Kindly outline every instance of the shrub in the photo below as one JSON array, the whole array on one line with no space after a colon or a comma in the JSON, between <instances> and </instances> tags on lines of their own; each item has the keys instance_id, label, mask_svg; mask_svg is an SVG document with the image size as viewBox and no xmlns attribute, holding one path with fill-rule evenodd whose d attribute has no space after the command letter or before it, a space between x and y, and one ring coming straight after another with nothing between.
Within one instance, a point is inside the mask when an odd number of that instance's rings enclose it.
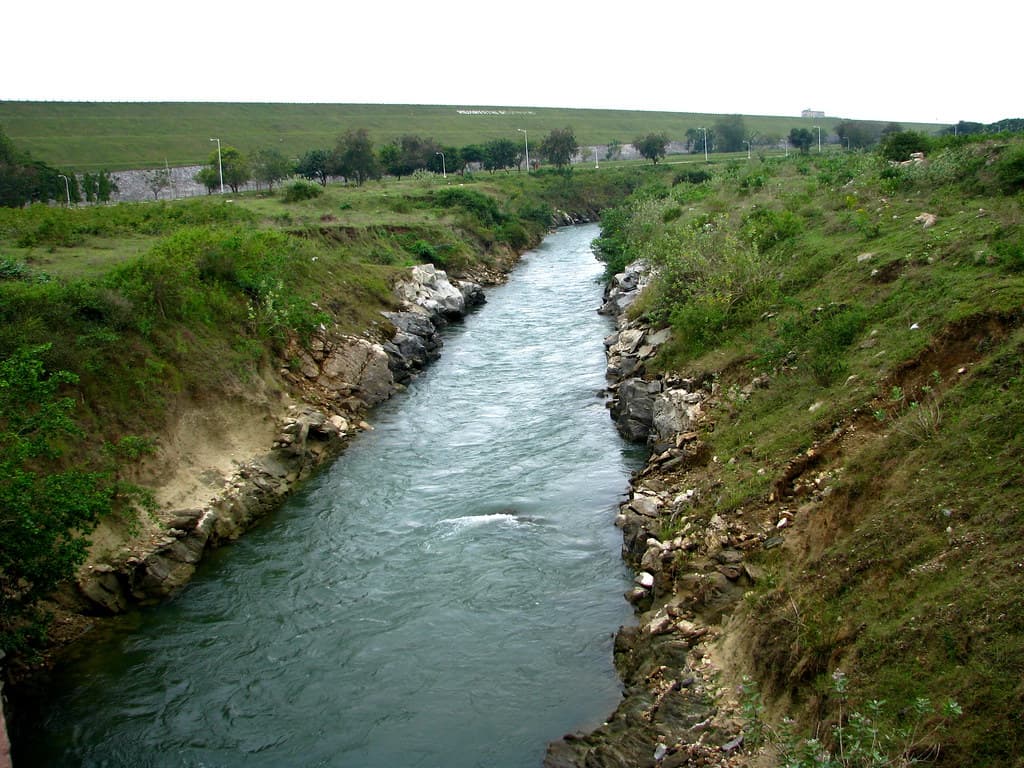
<instances>
[{"instance_id":1,"label":"shrub","mask_svg":"<svg viewBox=\"0 0 1024 768\"><path fill-rule=\"evenodd\" d=\"M803 230L803 223L799 216L789 210L775 211L761 207L757 207L744 217L740 227L741 235L744 241L756 247L762 252L768 252L779 244L796 236Z\"/></svg>"},{"instance_id":2,"label":"shrub","mask_svg":"<svg viewBox=\"0 0 1024 768\"><path fill-rule=\"evenodd\" d=\"M322 187L308 182L296 180L282 189L282 201L288 203L292 203L310 199L314 199L322 195L323 191Z\"/></svg>"}]
</instances>

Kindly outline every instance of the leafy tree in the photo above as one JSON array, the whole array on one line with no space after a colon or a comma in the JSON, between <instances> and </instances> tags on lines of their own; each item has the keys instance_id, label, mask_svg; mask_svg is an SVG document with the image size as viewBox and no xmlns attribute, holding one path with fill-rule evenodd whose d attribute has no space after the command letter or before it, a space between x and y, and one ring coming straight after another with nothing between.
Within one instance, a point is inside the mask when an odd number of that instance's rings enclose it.
<instances>
[{"instance_id":1,"label":"leafy tree","mask_svg":"<svg viewBox=\"0 0 1024 768\"><path fill-rule=\"evenodd\" d=\"M95 175L88 172L84 173L81 182L81 189L87 202L108 202L114 192L118 191L116 183L104 169Z\"/></svg>"},{"instance_id":2,"label":"leafy tree","mask_svg":"<svg viewBox=\"0 0 1024 768\"><path fill-rule=\"evenodd\" d=\"M211 194L219 189L220 184L218 169L208 166L204 166L192 177L196 182L202 184L206 189L208 194Z\"/></svg>"},{"instance_id":3,"label":"leafy tree","mask_svg":"<svg viewBox=\"0 0 1024 768\"><path fill-rule=\"evenodd\" d=\"M867 148L878 143L886 127L885 124L875 121L863 121L843 120L836 124L834 129L841 142L846 142L850 148Z\"/></svg>"},{"instance_id":4,"label":"leafy tree","mask_svg":"<svg viewBox=\"0 0 1024 768\"><path fill-rule=\"evenodd\" d=\"M657 164L658 160L665 157L669 143L669 137L664 133L652 133L645 136L634 139L633 143L636 148L643 157L652 161L653 164Z\"/></svg>"},{"instance_id":5,"label":"leafy tree","mask_svg":"<svg viewBox=\"0 0 1024 768\"><path fill-rule=\"evenodd\" d=\"M147 187L154 195L154 200L159 199L159 194L164 190L170 188L170 173L168 168L158 168L150 171L145 174L145 183Z\"/></svg>"},{"instance_id":6,"label":"leafy tree","mask_svg":"<svg viewBox=\"0 0 1024 768\"><path fill-rule=\"evenodd\" d=\"M223 146L220 152L220 167L222 168L224 181L234 193L238 193L240 186L248 182L251 177L251 169L247 158L237 149L231 146ZM218 157L214 151L211 161L211 166L217 169Z\"/></svg>"},{"instance_id":7,"label":"leafy tree","mask_svg":"<svg viewBox=\"0 0 1024 768\"><path fill-rule=\"evenodd\" d=\"M343 136L339 138L333 154L331 170L337 175L343 176L347 179L354 179L358 185L362 185L366 180L380 177L380 167L368 132L364 127L357 130L350 130Z\"/></svg>"},{"instance_id":8,"label":"leafy tree","mask_svg":"<svg viewBox=\"0 0 1024 768\"><path fill-rule=\"evenodd\" d=\"M396 150L388 150L381 156L388 158L381 161L387 172L399 178L404 175L411 175L415 170L430 168L435 161L435 152L442 151L440 146L432 139L426 139L417 135L403 135L394 145ZM439 159L437 159L438 167L440 167Z\"/></svg>"},{"instance_id":9,"label":"leafy tree","mask_svg":"<svg viewBox=\"0 0 1024 768\"><path fill-rule=\"evenodd\" d=\"M573 157L578 151L579 147L572 128L567 127L563 129L555 129L542 140L540 147L540 155L561 170L570 164Z\"/></svg>"},{"instance_id":10,"label":"leafy tree","mask_svg":"<svg viewBox=\"0 0 1024 768\"><path fill-rule=\"evenodd\" d=\"M306 179L318 181L322 186L326 186L329 174L330 160L330 154L327 150L315 149L306 152L300 159L294 171Z\"/></svg>"},{"instance_id":11,"label":"leafy tree","mask_svg":"<svg viewBox=\"0 0 1024 768\"><path fill-rule=\"evenodd\" d=\"M723 152L735 152L743 149L746 136L746 131L743 116L738 114L724 116L714 124L715 149Z\"/></svg>"},{"instance_id":12,"label":"leafy tree","mask_svg":"<svg viewBox=\"0 0 1024 768\"><path fill-rule=\"evenodd\" d=\"M277 148L271 147L257 150L253 155L251 168L253 178L260 184L266 184L269 191L273 191L274 184L287 178L291 173L291 165L287 158Z\"/></svg>"},{"instance_id":13,"label":"leafy tree","mask_svg":"<svg viewBox=\"0 0 1024 768\"><path fill-rule=\"evenodd\" d=\"M107 474L60 467L60 444L81 435L71 416L76 401L61 394L61 388L77 381L69 371L48 374L41 359L48 347L24 348L0 362L0 649L9 650L22 644L21 633L31 624L37 602L73 573L85 558L88 541L84 538L112 508L117 487Z\"/></svg>"},{"instance_id":14,"label":"leafy tree","mask_svg":"<svg viewBox=\"0 0 1024 768\"><path fill-rule=\"evenodd\" d=\"M517 165L520 154L520 146L517 142L507 138L490 140L483 147L483 167L490 172L507 169Z\"/></svg>"},{"instance_id":15,"label":"leafy tree","mask_svg":"<svg viewBox=\"0 0 1024 768\"><path fill-rule=\"evenodd\" d=\"M478 164L482 166L484 162L484 150L482 146L474 144L465 146L459 149L459 154L463 169L470 164Z\"/></svg>"},{"instance_id":16,"label":"leafy tree","mask_svg":"<svg viewBox=\"0 0 1024 768\"><path fill-rule=\"evenodd\" d=\"M69 182L67 190L59 169L53 168L42 162L33 160L27 152L19 151L0 129L0 205L11 207L19 207L32 202L43 202L51 200L64 200L68 194L75 203L80 199L77 179L73 173L64 174Z\"/></svg>"},{"instance_id":17,"label":"leafy tree","mask_svg":"<svg viewBox=\"0 0 1024 768\"><path fill-rule=\"evenodd\" d=\"M714 129L688 128L685 135L691 153L703 152L707 148L710 152L714 147Z\"/></svg>"},{"instance_id":18,"label":"leafy tree","mask_svg":"<svg viewBox=\"0 0 1024 768\"><path fill-rule=\"evenodd\" d=\"M912 153L919 152L927 152L931 146L931 140L923 134L911 131L890 132L882 141L879 150L882 157L888 160L900 162L910 159Z\"/></svg>"},{"instance_id":19,"label":"leafy tree","mask_svg":"<svg viewBox=\"0 0 1024 768\"><path fill-rule=\"evenodd\" d=\"M789 142L791 146L798 148L801 153L807 154L814 139L814 134L809 130L805 128L792 128L789 134Z\"/></svg>"},{"instance_id":20,"label":"leafy tree","mask_svg":"<svg viewBox=\"0 0 1024 768\"><path fill-rule=\"evenodd\" d=\"M605 160L617 160L621 158L622 150L622 145L620 141L615 138L608 143L605 155Z\"/></svg>"}]
</instances>

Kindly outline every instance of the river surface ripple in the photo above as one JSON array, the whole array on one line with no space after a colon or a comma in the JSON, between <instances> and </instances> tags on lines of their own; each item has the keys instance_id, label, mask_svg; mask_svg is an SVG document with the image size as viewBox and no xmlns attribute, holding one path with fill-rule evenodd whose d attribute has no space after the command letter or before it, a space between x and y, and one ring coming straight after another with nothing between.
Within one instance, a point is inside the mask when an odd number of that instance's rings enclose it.
<instances>
[{"instance_id":1,"label":"river surface ripple","mask_svg":"<svg viewBox=\"0 0 1024 768\"><path fill-rule=\"evenodd\" d=\"M547 743L574 729L596 725L614 709L621 692L612 664L612 634L633 615L621 596L628 585L614 512L641 457L621 443L599 394L605 383L602 339L612 328L595 310L601 302L600 266L589 249L598 228L590 225L561 229L524 257L508 284L490 291L487 306L447 332L442 359L374 414L375 431L358 436L343 456L255 530L207 559L188 588L170 603L126 618L109 637L99 638L56 674L44 701L23 705L16 735L16 766L289 766L491 768L539 766Z\"/></svg>"}]
</instances>

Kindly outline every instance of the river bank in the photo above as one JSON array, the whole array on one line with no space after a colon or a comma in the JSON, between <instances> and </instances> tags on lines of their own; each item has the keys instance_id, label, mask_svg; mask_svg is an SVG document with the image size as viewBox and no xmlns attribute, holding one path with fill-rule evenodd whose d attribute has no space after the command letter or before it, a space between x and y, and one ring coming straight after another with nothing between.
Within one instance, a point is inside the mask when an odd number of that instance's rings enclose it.
<instances>
[{"instance_id":1,"label":"river bank","mask_svg":"<svg viewBox=\"0 0 1024 768\"><path fill-rule=\"evenodd\" d=\"M629 580L618 556L619 534L611 524L630 470L640 458L625 450L598 395L603 385L603 338L610 324L592 312L600 298L599 265L588 250L594 227L561 231L517 269L512 282L493 291L483 312L445 332L445 351L436 364L374 413L374 429L353 441L343 456L305 485L270 521L215 554L179 600L120 622L120 636L91 643L79 675L65 664L53 678L52 697L41 714L53 742L74 722L74 753L57 746L45 755L127 754L116 745L179 744L189 751L211 748L204 761L226 766L247 755L251 765L274 760L277 738L292 755L332 750L331 765L371 765L364 752L410 761L432 749L439 757L423 764L467 764L488 754L488 766L540 764L545 742L568 728L597 721L618 699L610 631L628 618L630 608L620 597ZM318 712L327 714L334 727L316 737ZM152 713L133 721L126 713Z\"/></svg>"}]
</instances>

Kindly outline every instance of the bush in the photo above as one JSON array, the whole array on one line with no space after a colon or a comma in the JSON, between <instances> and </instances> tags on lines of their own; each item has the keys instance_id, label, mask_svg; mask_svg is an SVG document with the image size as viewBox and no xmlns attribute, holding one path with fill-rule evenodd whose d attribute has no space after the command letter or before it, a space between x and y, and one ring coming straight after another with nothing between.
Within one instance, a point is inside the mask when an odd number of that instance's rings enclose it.
<instances>
[{"instance_id":1,"label":"bush","mask_svg":"<svg viewBox=\"0 0 1024 768\"><path fill-rule=\"evenodd\" d=\"M317 198L323 194L323 188L317 185L308 182L296 180L282 189L282 202L291 203Z\"/></svg>"},{"instance_id":2,"label":"bush","mask_svg":"<svg viewBox=\"0 0 1024 768\"><path fill-rule=\"evenodd\" d=\"M711 180L712 176L709 172L702 170L689 169L678 173L673 177L672 185L675 186L681 183L700 184Z\"/></svg>"},{"instance_id":3,"label":"bush","mask_svg":"<svg viewBox=\"0 0 1024 768\"><path fill-rule=\"evenodd\" d=\"M744 217L740 227L741 235L744 241L756 247L760 252L768 252L778 245L800 234L803 230L803 223L799 216L789 210L775 211L765 208L757 207Z\"/></svg>"}]
</instances>

